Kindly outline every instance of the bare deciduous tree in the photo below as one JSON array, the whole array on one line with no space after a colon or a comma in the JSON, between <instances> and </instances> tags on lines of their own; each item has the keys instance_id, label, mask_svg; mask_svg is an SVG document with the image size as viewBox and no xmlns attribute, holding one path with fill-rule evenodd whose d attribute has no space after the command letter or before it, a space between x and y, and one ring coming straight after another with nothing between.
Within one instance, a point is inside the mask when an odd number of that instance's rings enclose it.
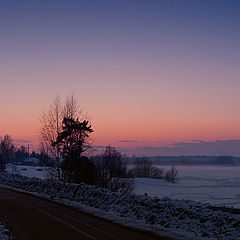
<instances>
[{"instance_id":1,"label":"bare deciduous tree","mask_svg":"<svg viewBox=\"0 0 240 240\"><path fill-rule=\"evenodd\" d=\"M70 118L77 119L77 117L80 121L84 119L82 118L86 118L86 116L83 116L83 112L80 108L73 94L66 98L64 105L63 103L62 114L62 118Z\"/></svg>"},{"instance_id":2,"label":"bare deciduous tree","mask_svg":"<svg viewBox=\"0 0 240 240\"><path fill-rule=\"evenodd\" d=\"M145 157L141 158L137 158L134 163L135 167L134 169L134 173L135 177L141 177L146 178L150 177L151 173L152 165L152 161L149 159Z\"/></svg>"},{"instance_id":3,"label":"bare deciduous tree","mask_svg":"<svg viewBox=\"0 0 240 240\"><path fill-rule=\"evenodd\" d=\"M164 174L164 169L156 167L154 167L152 161L149 159L145 157L141 157L143 158L137 158L134 162L134 167L128 171L128 174L138 178L154 178L159 179L163 178Z\"/></svg>"},{"instance_id":4,"label":"bare deciduous tree","mask_svg":"<svg viewBox=\"0 0 240 240\"><path fill-rule=\"evenodd\" d=\"M115 148L110 146L107 146L105 150L102 154L97 157L95 162L97 174L97 184L102 187L106 188L112 191L119 191L123 193L128 193L132 192L133 188L133 179L128 177L127 174L127 165L126 160L122 154Z\"/></svg>"},{"instance_id":5,"label":"bare deciduous tree","mask_svg":"<svg viewBox=\"0 0 240 240\"><path fill-rule=\"evenodd\" d=\"M152 166L151 173L151 178L156 179L160 179L164 178L164 169L163 168L153 167Z\"/></svg>"},{"instance_id":6,"label":"bare deciduous tree","mask_svg":"<svg viewBox=\"0 0 240 240\"><path fill-rule=\"evenodd\" d=\"M171 183L176 183L178 180L178 172L176 168L174 167L176 166L172 166L170 170L165 173L165 177L166 181L170 182Z\"/></svg>"},{"instance_id":7,"label":"bare deciduous tree","mask_svg":"<svg viewBox=\"0 0 240 240\"><path fill-rule=\"evenodd\" d=\"M52 146L52 144L57 138L60 132L62 119L63 115L62 104L61 100L59 96L57 96L52 103L47 111L45 111L41 114L40 121L40 150L44 155L48 156L48 164L49 166L48 171L50 178L55 179L61 180L62 176L61 170L60 153L58 146Z\"/></svg>"},{"instance_id":8,"label":"bare deciduous tree","mask_svg":"<svg viewBox=\"0 0 240 240\"><path fill-rule=\"evenodd\" d=\"M70 97L69 95L63 103L62 99L58 96L56 97L53 102L48 109L41 114L40 119L40 150L43 155L47 156L48 160L48 165L49 165L48 169L49 177L52 179L63 180L63 175L61 167L61 154L59 146L56 143L53 147L53 144L59 136L61 130L64 117L71 118L77 118L81 119L82 110L81 111L73 94Z\"/></svg>"}]
</instances>

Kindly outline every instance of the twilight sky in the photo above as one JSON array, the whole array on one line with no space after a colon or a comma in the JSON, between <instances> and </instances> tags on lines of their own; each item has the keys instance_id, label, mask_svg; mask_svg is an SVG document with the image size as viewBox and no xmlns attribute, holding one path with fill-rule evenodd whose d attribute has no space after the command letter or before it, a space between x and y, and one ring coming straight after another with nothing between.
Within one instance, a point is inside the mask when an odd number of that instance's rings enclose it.
<instances>
[{"instance_id":1,"label":"twilight sky","mask_svg":"<svg viewBox=\"0 0 240 240\"><path fill-rule=\"evenodd\" d=\"M0 104L1 108L0 127L0 136L8 133L20 144L32 143L32 149L37 143L40 113L50 105L57 94L64 98L73 92L80 104L89 114L94 130L94 144L99 149L106 145L116 146L129 153L152 155L205 154L227 154L240 155L240 30L240 1L236 0L158 0L133 0L129 1L121 0L101 1L87 0L83 1L71 0L0 0Z\"/></svg>"}]
</instances>

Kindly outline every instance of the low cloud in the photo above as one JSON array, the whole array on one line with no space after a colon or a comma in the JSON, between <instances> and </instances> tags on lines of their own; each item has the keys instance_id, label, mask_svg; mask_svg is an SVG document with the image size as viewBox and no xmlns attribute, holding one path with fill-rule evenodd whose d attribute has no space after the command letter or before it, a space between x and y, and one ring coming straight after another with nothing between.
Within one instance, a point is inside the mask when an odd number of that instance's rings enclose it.
<instances>
[{"instance_id":1,"label":"low cloud","mask_svg":"<svg viewBox=\"0 0 240 240\"><path fill-rule=\"evenodd\" d=\"M192 141L191 139L191 142L196 143L203 143L207 141L193 139Z\"/></svg>"},{"instance_id":2,"label":"low cloud","mask_svg":"<svg viewBox=\"0 0 240 240\"><path fill-rule=\"evenodd\" d=\"M91 147L99 149L105 149L107 147L103 145L94 145Z\"/></svg>"},{"instance_id":3,"label":"low cloud","mask_svg":"<svg viewBox=\"0 0 240 240\"><path fill-rule=\"evenodd\" d=\"M118 140L118 142L123 143L138 143L138 141L134 140Z\"/></svg>"},{"instance_id":4,"label":"low cloud","mask_svg":"<svg viewBox=\"0 0 240 240\"><path fill-rule=\"evenodd\" d=\"M110 145L92 145L91 148L92 146L93 150L98 151L102 151L106 149L106 147L107 147ZM117 149L121 149L121 147L117 146L110 146L113 147Z\"/></svg>"},{"instance_id":5,"label":"low cloud","mask_svg":"<svg viewBox=\"0 0 240 240\"><path fill-rule=\"evenodd\" d=\"M32 141L25 139L15 139L13 140L17 143L29 143Z\"/></svg>"},{"instance_id":6,"label":"low cloud","mask_svg":"<svg viewBox=\"0 0 240 240\"><path fill-rule=\"evenodd\" d=\"M240 140L233 139L231 140L226 140L208 141L196 140L189 142L176 142L174 143L170 146L162 146L158 147L146 146L135 148L135 152L140 155L140 154L149 155L229 155L240 156Z\"/></svg>"}]
</instances>

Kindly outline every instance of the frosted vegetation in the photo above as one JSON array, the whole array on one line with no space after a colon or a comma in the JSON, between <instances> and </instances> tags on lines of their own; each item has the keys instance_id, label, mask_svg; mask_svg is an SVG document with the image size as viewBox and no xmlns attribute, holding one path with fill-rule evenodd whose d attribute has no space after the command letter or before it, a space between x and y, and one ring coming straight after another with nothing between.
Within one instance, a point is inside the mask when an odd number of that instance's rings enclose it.
<instances>
[{"instance_id":1,"label":"frosted vegetation","mask_svg":"<svg viewBox=\"0 0 240 240\"><path fill-rule=\"evenodd\" d=\"M173 165L169 170L165 171L164 169L153 165L153 163L149 158L143 157L141 158L136 158L133 163L132 167L128 170L128 176L135 178L146 178L159 179L163 179L171 183L176 183L178 179L178 174L177 170Z\"/></svg>"},{"instance_id":2,"label":"frosted vegetation","mask_svg":"<svg viewBox=\"0 0 240 240\"><path fill-rule=\"evenodd\" d=\"M142 194L146 193L151 196L175 198L180 200L183 199L187 199L197 201L204 203L209 203L215 206L225 206L229 207L240 208L240 166L229 167L209 166L176 166L178 173L178 179L177 183L169 183L162 179L140 178L134 178L134 194ZM27 166L15 166L8 163L7 168L7 173L16 173L24 176L35 177L43 179L47 178L48 174L45 167ZM164 169L170 169L172 166L164 166Z\"/></svg>"},{"instance_id":3,"label":"frosted vegetation","mask_svg":"<svg viewBox=\"0 0 240 240\"><path fill-rule=\"evenodd\" d=\"M82 184L74 184L59 182L51 180L43 180L36 178L30 178L17 175L13 175L5 173L0 173L0 183L15 188L30 192L34 192L49 198L57 200L66 199L81 204L81 206L89 207L102 210L116 217L134 220L147 225L153 225L163 230L199 239L240 239L240 216L225 212L213 210L209 204L203 204L189 200L175 200L177 199L151 197L147 195L125 195L118 192L113 192L99 187Z\"/></svg>"},{"instance_id":4,"label":"frosted vegetation","mask_svg":"<svg viewBox=\"0 0 240 240\"><path fill-rule=\"evenodd\" d=\"M0 220L0 239L3 240L11 240L15 239L8 229L5 223L4 222Z\"/></svg>"}]
</instances>

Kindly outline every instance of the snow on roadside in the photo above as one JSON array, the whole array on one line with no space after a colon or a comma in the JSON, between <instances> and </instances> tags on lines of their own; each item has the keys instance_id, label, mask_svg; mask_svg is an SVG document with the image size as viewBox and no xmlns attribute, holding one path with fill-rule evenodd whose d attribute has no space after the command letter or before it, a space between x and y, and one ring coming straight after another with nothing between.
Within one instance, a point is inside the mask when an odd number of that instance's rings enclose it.
<instances>
[{"instance_id":1,"label":"snow on roadside","mask_svg":"<svg viewBox=\"0 0 240 240\"><path fill-rule=\"evenodd\" d=\"M229 207L240 208L240 166L188 166L176 166L179 173L179 180L176 185L169 183L161 179L139 178L134 178L134 193L140 195L146 193L151 196L156 196L160 198L167 197L181 200L182 199L186 199L195 201L199 201L202 203L208 203L215 206L225 206ZM8 163L6 169L9 174L17 174L29 177L36 177L42 179L46 179L48 174L47 167L15 165ZM169 169L171 166L167 166Z\"/></svg>"},{"instance_id":2,"label":"snow on roadside","mask_svg":"<svg viewBox=\"0 0 240 240\"><path fill-rule=\"evenodd\" d=\"M7 230L6 224L2 221L0 219L0 239L3 240L9 240L13 239L12 235L8 229Z\"/></svg>"},{"instance_id":3,"label":"snow on roadside","mask_svg":"<svg viewBox=\"0 0 240 240\"><path fill-rule=\"evenodd\" d=\"M166 232L171 232L180 235L200 239L220 239L233 240L240 239L240 216L225 212L212 210L209 204L202 204L198 202L187 200L175 200L177 199L151 197L147 195L123 195L106 190L95 186L91 186L83 184L72 184L34 178L31 178L3 173L0 176L0 183L6 185L29 192L33 192L57 200L65 201L68 200L87 208L96 209L116 217L124 219L129 219L144 225L153 227Z\"/></svg>"}]
</instances>

